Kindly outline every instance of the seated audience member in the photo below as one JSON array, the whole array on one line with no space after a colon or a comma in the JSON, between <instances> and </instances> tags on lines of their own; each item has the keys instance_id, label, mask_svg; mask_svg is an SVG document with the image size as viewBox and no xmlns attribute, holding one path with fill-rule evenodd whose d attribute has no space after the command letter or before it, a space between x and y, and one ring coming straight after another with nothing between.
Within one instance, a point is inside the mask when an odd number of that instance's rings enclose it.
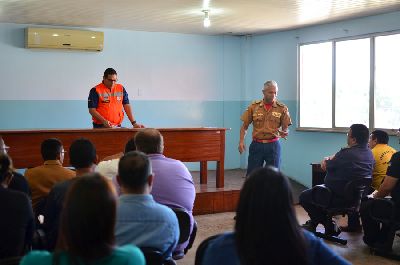
<instances>
[{"instance_id":1,"label":"seated audience member","mask_svg":"<svg viewBox=\"0 0 400 265\"><path fill-rule=\"evenodd\" d=\"M116 199L106 179L98 174L93 173L80 177L73 182L66 196L64 208L61 215L60 238L55 252L52 254L46 251L32 251L22 259L21 265L34 265L38 264L47 265L68 264L75 265L80 264L103 265L119 265L132 264L145 265L145 260L143 255L139 248L132 245L128 245L120 247L115 247L114 242L114 232L116 212Z\"/></svg>"},{"instance_id":2,"label":"seated audience member","mask_svg":"<svg viewBox=\"0 0 400 265\"><path fill-rule=\"evenodd\" d=\"M360 124L352 124L347 135L347 141L348 147L342 149L333 156L326 158L321 162L321 168L327 172L324 180L325 184L333 193L333 198L331 204L332 207L339 207L344 201L344 190L347 183L357 178L364 177L372 177L372 172L374 163L374 159L371 151L367 146L369 134L368 128L364 125ZM319 223L323 224L325 228L325 234L332 235L337 235L341 232L333 220L328 220L324 211L312 203L312 188L302 192L299 199L299 203L307 212L311 219L302 226L310 231L314 231ZM359 220L358 214L348 216L348 226L340 228L342 231L351 232L360 231L361 227Z\"/></svg>"},{"instance_id":3,"label":"seated audience member","mask_svg":"<svg viewBox=\"0 0 400 265\"><path fill-rule=\"evenodd\" d=\"M68 189L75 180L77 178L73 178L56 184L51 190L48 196L44 214L44 229L46 233L47 242L49 250L53 250L57 241L60 215L64 201L65 195ZM97 158L95 146L87 139L82 138L74 141L71 145L69 151L71 165L76 169L76 176L78 177L84 174L94 172L95 167L97 162Z\"/></svg>"},{"instance_id":4,"label":"seated audience member","mask_svg":"<svg viewBox=\"0 0 400 265\"><path fill-rule=\"evenodd\" d=\"M117 208L117 217L115 233L117 245L133 244L142 247L150 247L155 248L164 253L165 258L170 258L179 238L179 227L177 218L174 212L169 208L156 202L150 193L153 186L154 177L152 172L151 163L148 157L143 153L136 151L126 153L120 160L117 179L122 191Z\"/></svg>"},{"instance_id":5,"label":"seated audience member","mask_svg":"<svg viewBox=\"0 0 400 265\"><path fill-rule=\"evenodd\" d=\"M31 192L29 188L29 185L27 181L24 176L13 170L13 177L10 184L8 186L9 189L13 190L20 191L26 194L30 197L31 196ZM0 135L0 153L7 154L8 151L10 147L6 145L2 137Z\"/></svg>"},{"instance_id":6,"label":"seated audience member","mask_svg":"<svg viewBox=\"0 0 400 265\"><path fill-rule=\"evenodd\" d=\"M395 207L395 215L398 221L400 218L400 152L397 152L392 155L385 177L377 192L372 193L372 199L366 200L362 202L360 212L364 234L363 240L368 246L380 248L385 245L393 245L391 244L386 244L385 240L390 239L393 241L395 235L391 233L385 224L381 224L370 217L370 210L371 204L374 199L384 199L386 196L391 195L391 199L387 198L389 200L393 200ZM387 251L391 249L383 249Z\"/></svg>"},{"instance_id":7,"label":"seated audience member","mask_svg":"<svg viewBox=\"0 0 400 265\"><path fill-rule=\"evenodd\" d=\"M383 181L386 174L387 168L390 160L392 156L396 151L395 149L388 145L389 139L389 135L384 131L380 130L376 130L371 133L369 140L369 146L375 159L375 163L373 171L371 189L369 193L371 193L375 190L378 190Z\"/></svg>"},{"instance_id":8,"label":"seated audience member","mask_svg":"<svg viewBox=\"0 0 400 265\"><path fill-rule=\"evenodd\" d=\"M13 175L11 158L7 154L1 153L0 156L0 211L1 215L0 222L0 260L5 258L23 255L29 246L31 245L34 228L34 219L30 200L26 194L21 192L8 189L8 185L12 181Z\"/></svg>"},{"instance_id":9,"label":"seated audience member","mask_svg":"<svg viewBox=\"0 0 400 265\"><path fill-rule=\"evenodd\" d=\"M204 253L202 264L206 265L221 264L263 264L330 265L339 264L337 265L351 264L336 254L319 239L309 232L302 229L298 224L293 206L291 188L287 177L275 168L269 166L265 168L255 169L246 180L241 191L236 213L236 221L234 232L226 233L210 241Z\"/></svg>"},{"instance_id":10,"label":"seated audience member","mask_svg":"<svg viewBox=\"0 0 400 265\"><path fill-rule=\"evenodd\" d=\"M134 138L132 137L133 138L129 139L125 146L124 153L119 153L109 157L112 159L106 160L106 159L102 161L98 164L96 168L96 172L98 172L102 175L113 181L114 186L115 185L118 194L119 196L121 192L116 180L116 176L118 172L118 164L120 159L123 155L125 153L136 150L136 146L134 142Z\"/></svg>"},{"instance_id":11,"label":"seated audience member","mask_svg":"<svg viewBox=\"0 0 400 265\"><path fill-rule=\"evenodd\" d=\"M163 155L164 145L163 137L157 129L147 128L137 132L135 136L135 143L138 150L147 154L151 161L154 175L154 183L151 193L157 202L170 207L184 208L188 212L191 218L191 226L190 231L192 233L194 221L192 213L196 194L193 179L188 169L181 161L169 158ZM184 248L188 245L188 241L178 245L174 252L177 255L183 252Z\"/></svg>"},{"instance_id":12,"label":"seated audience member","mask_svg":"<svg viewBox=\"0 0 400 265\"><path fill-rule=\"evenodd\" d=\"M41 154L44 161L44 164L40 166L26 170L25 175L28 181L32 194L32 205L35 210L42 199L46 198L52 187L57 183L75 177L75 172L62 166L64 158L64 149L62 144L59 139L51 138L43 141L41 145Z\"/></svg>"}]
</instances>

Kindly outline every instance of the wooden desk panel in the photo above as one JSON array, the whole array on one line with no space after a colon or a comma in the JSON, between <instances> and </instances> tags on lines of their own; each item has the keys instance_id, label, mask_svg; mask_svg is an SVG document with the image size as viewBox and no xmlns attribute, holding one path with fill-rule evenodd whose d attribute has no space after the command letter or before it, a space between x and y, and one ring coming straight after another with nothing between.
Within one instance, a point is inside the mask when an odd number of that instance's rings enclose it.
<instances>
[{"instance_id":1,"label":"wooden desk panel","mask_svg":"<svg viewBox=\"0 0 400 265\"><path fill-rule=\"evenodd\" d=\"M52 138L57 138L62 141L66 152L70 145L75 139L83 137L88 139L94 143L96 147L99 159L123 151L126 143L139 129L118 128L116 129L83 129L61 130L30 130L8 131L0 131L1 134L6 144L11 147L9 153L12 158L16 168L29 168L37 166L43 163L40 152L40 145L45 139ZM225 128L161 128L160 131L164 138L164 153L166 156L186 162L200 162L200 179L202 184L207 184L207 161L217 161L216 187L220 188L224 187L224 169L225 147ZM64 165L69 165L69 158L68 152L65 155Z\"/></svg>"},{"instance_id":2,"label":"wooden desk panel","mask_svg":"<svg viewBox=\"0 0 400 265\"><path fill-rule=\"evenodd\" d=\"M324 184L324 180L326 173L326 172L322 170L320 163L311 163L312 169L312 186L321 185L319 184Z\"/></svg>"}]
</instances>

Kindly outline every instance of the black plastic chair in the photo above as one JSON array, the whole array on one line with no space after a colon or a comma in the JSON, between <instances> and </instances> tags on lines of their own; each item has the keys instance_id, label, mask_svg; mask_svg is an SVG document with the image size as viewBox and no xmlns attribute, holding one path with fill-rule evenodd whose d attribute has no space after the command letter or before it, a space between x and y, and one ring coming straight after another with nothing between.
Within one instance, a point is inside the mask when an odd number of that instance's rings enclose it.
<instances>
[{"instance_id":1,"label":"black plastic chair","mask_svg":"<svg viewBox=\"0 0 400 265\"><path fill-rule=\"evenodd\" d=\"M188 250L192 248L193 244L197 234L197 223L195 219L194 222L192 232L190 235L189 242L185 249L184 248L184 253L185 255L188 251Z\"/></svg>"},{"instance_id":2,"label":"black plastic chair","mask_svg":"<svg viewBox=\"0 0 400 265\"><path fill-rule=\"evenodd\" d=\"M0 259L0 265L17 265L19 264L21 259L22 259L22 256L14 256L16 257L11 257L3 259Z\"/></svg>"},{"instance_id":3,"label":"black plastic chair","mask_svg":"<svg viewBox=\"0 0 400 265\"><path fill-rule=\"evenodd\" d=\"M181 208L170 208L173 210L177 217L179 225L180 236L178 241L178 245L179 244L186 242L189 239L190 235L190 216L188 212L185 209Z\"/></svg>"},{"instance_id":4,"label":"black plastic chair","mask_svg":"<svg viewBox=\"0 0 400 265\"><path fill-rule=\"evenodd\" d=\"M175 261L173 259L169 258L165 258L164 253L163 253L159 250L155 248L149 247L140 247L140 249L143 253L145 257L146 263L148 265L176 265Z\"/></svg>"},{"instance_id":5,"label":"black plastic chair","mask_svg":"<svg viewBox=\"0 0 400 265\"><path fill-rule=\"evenodd\" d=\"M179 208L169 207L173 210L177 217L179 225L179 229L180 235L179 237L178 244L181 244L189 240L189 242L188 247L190 244L191 240L193 245L194 238L191 238L190 228L191 228L190 216L188 212L184 209L183 208ZM182 259L187 252L189 248L187 248L181 253L174 253L173 255L173 259L176 260ZM194 237L196 234L195 232Z\"/></svg>"},{"instance_id":6,"label":"black plastic chair","mask_svg":"<svg viewBox=\"0 0 400 265\"><path fill-rule=\"evenodd\" d=\"M383 245L378 248L376 247L371 248L371 253L391 259L400 260L400 254L392 252L392 247L394 239L396 235L396 231L400 229L400 221L396 215L396 207L393 201L388 199L379 199L379 198L372 201L369 209L369 213L372 219L386 226L388 229L387 237L384 242Z\"/></svg>"},{"instance_id":7,"label":"black plastic chair","mask_svg":"<svg viewBox=\"0 0 400 265\"><path fill-rule=\"evenodd\" d=\"M371 177L364 177L360 178L357 178L350 181L345 185L344 192L345 196L341 198L336 197L330 189L324 185L317 185L312 188L312 196L313 204L323 209L326 213L327 220L332 221L333 216L340 215L344 216L346 215L358 213L360 208L361 200L364 195L364 191L370 186L371 182ZM327 240L345 245L347 244L347 240L339 237L339 236L330 235L325 232L324 233L316 232L315 233L316 236L323 238ZM339 206L331 206L334 205L341 205Z\"/></svg>"},{"instance_id":8,"label":"black plastic chair","mask_svg":"<svg viewBox=\"0 0 400 265\"><path fill-rule=\"evenodd\" d=\"M195 257L195 265L203 265L203 258L206 250L210 242L218 237L223 234L216 234L218 235L214 235L207 238L201 242L197 249Z\"/></svg>"}]
</instances>

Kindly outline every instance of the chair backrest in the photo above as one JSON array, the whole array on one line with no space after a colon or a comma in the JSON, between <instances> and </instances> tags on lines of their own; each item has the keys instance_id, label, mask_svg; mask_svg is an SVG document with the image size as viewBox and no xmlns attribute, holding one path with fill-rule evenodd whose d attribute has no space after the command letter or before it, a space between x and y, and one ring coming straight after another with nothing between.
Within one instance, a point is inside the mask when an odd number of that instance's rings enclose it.
<instances>
[{"instance_id":1,"label":"chair backrest","mask_svg":"<svg viewBox=\"0 0 400 265\"><path fill-rule=\"evenodd\" d=\"M372 180L373 179L369 176L370 177L362 177L356 178L352 180L347 183L344 189L345 198L345 203L347 208L353 208L357 211L358 211L360 206L362 197L363 197L366 190L370 185Z\"/></svg>"},{"instance_id":2,"label":"chair backrest","mask_svg":"<svg viewBox=\"0 0 400 265\"><path fill-rule=\"evenodd\" d=\"M195 219L194 222L192 232L190 235L189 242L185 249L184 248L184 253L185 255L188 251L188 250L192 248L193 244L197 234L197 223Z\"/></svg>"},{"instance_id":3,"label":"chair backrest","mask_svg":"<svg viewBox=\"0 0 400 265\"><path fill-rule=\"evenodd\" d=\"M312 188L312 199L314 204L325 209L329 208L335 212L338 210L336 207L331 209L330 205L332 201L340 201L342 206L337 208L343 209L345 211L351 209L351 211L358 211L361 203L361 199L364 195L365 190L370 186L371 182L371 177L360 177L352 180L347 183L344 188L344 197L336 197L330 189L324 185L317 185Z\"/></svg>"},{"instance_id":4,"label":"chair backrest","mask_svg":"<svg viewBox=\"0 0 400 265\"><path fill-rule=\"evenodd\" d=\"M163 253L159 250L155 248L149 247L140 247L140 249L143 253L145 257L146 263L148 265L163 265L164 263L164 257Z\"/></svg>"},{"instance_id":5,"label":"chair backrest","mask_svg":"<svg viewBox=\"0 0 400 265\"><path fill-rule=\"evenodd\" d=\"M178 245L179 244L186 242L189 239L190 235L190 230L191 226L190 217L189 213L184 209L182 208L175 208L171 207L171 208L175 213L177 217L179 225L180 236L178 241Z\"/></svg>"},{"instance_id":6,"label":"chair backrest","mask_svg":"<svg viewBox=\"0 0 400 265\"><path fill-rule=\"evenodd\" d=\"M210 242L218 237L223 234L216 234L218 235L214 235L207 238L201 242L197 249L195 259L195 265L202 265L204 255L207 248Z\"/></svg>"},{"instance_id":7,"label":"chair backrest","mask_svg":"<svg viewBox=\"0 0 400 265\"><path fill-rule=\"evenodd\" d=\"M22 259L22 256L14 256L16 257L11 257L3 259L0 259L0 265L17 265L19 264L21 259Z\"/></svg>"},{"instance_id":8,"label":"chair backrest","mask_svg":"<svg viewBox=\"0 0 400 265\"><path fill-rule=\"evenodd\" d=\"M382 199L378 198L373 200L372 200L369 208L369 212L371 217L379 222L385 223L389 224L387 223L395 222L395 214L396 208L394 202L388 199Z\"/></svg>"}]
</instances>

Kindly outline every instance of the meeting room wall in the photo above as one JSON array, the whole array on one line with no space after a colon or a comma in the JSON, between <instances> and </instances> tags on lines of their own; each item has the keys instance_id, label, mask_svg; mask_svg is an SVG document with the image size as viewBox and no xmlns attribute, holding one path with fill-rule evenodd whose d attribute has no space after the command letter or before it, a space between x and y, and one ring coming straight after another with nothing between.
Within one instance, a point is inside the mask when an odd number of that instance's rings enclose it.
<instances>
[{"instance_id":1,"label":"meeting room wall","mask_svg":"<svg viewBox=\"0 0 400 265\"><path fill-rule=\"evenodd\" d=\"M101 81L104 70L109 67L117 69L119 82L124 85L129 95L137 121L149 127L167 128L172 127L222 127L231 128L226 137L226 168L239 168L240 160L237 150L241 96L241 38L232 36L214 36L151 32L144 32L109 29L91 29L103 31L105 35L104 50L100 52L28 49L24 48L24 30L28 25L1 23L0 28L0 70L3 81L0 87L0 130L18 129L91 128L91 120L87 107L87 99L89 90ZM130 127L127 117L122 126ZM198 168L198 162L190 166L194 169Z\"/></svg>"},{"instance_id":2,"label":"meeting room wall","mask_svg":"<svg viewBox=\"0 0 400 265\"><path fill-rule=\"evenodd\" d=\"M289 107L293 123L290 129L290 134L287 141L282 140L282 170L290 176L307 186L311 186L311 162L320 162L324 156L333 154L346 145L346 133L307 132L295 130L298 125L297 112L298 108L297 95L297 54L298 44L302 43L315 42L337 38L389 31L400 30L400 12L393 12L381 15L367 17L300 29L257 36L248 37L244 53L246 57L246 73L244 77L244 88L242 112L252 99L262 98L261 90L263 83L270 78L277 81L279 85L279 99ZM400 148L397 140L393 135L390 140L390 144L399 151ZM241 158L241 167L246 167L247 155ZM315 119L323 119L317 110L315 110ZM247 139L248 146L251 139Z\"/></svg>"}]
</instances>

